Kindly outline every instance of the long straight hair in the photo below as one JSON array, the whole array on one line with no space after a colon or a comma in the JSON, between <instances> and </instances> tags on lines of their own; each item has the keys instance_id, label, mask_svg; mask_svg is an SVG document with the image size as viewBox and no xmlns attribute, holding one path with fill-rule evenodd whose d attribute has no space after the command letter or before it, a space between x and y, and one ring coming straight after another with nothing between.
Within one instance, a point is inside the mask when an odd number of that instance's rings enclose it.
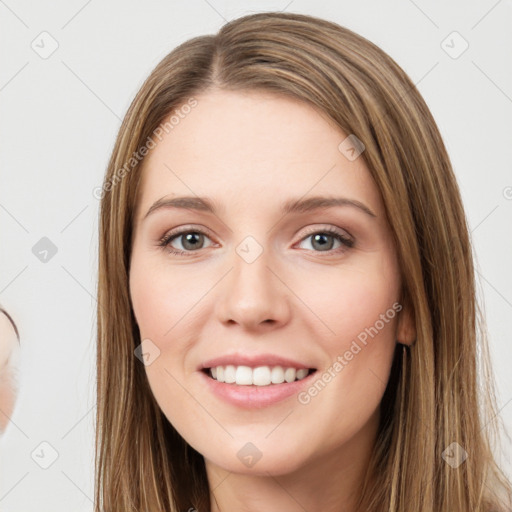
<instances>
[{"instance_id":1,"label":"long straight hair","mask_svg":"<svg viewBox=\"0 0 512 512\"><path fill-rule=\"evenodd\" d=\"M345 134L355 134L366 146L362 155L381 194L394 238L403 280L402 304L408 304L414 313L418 341L410 348L397 347L389 381L381 406L381 422L367 476L360 490L359 509L375 512L486 512L507 510L512 489L492 454L500 432L492 383L484 319L478 305L472 249L461 197L445 146L432 116L416 87L395 61L370 41L332 22L300 14L268 12L241 17L224 25L217 34L193 38L177 47L156 66L135 97L120 128L101 192L99 247L96 455L95 511L182 511L193 507L200 512L210 512L210 496L203 457L185 442L163 415L152 394L143 365L133 354L141 339L132 308L128 285L133 226L145 146L174 110L194 100L194 96L212 89L269 91L306 102L331 119ZM467 459L457 467L444 460L456 442L467 454Z\"/></svg>"}]
</instances>

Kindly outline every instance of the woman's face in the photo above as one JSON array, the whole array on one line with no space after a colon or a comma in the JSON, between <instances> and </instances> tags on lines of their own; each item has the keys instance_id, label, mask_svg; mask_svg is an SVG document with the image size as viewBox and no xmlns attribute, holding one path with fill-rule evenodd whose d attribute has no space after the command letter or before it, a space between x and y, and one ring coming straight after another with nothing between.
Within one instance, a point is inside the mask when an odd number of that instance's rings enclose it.
<instances>
[{"instance_id":1,"label":"woman's face","mask_svg":"<svg viewBox=\"0 0 512 512\"><path fill-rule=\"evenodd\" d=\"M233 472L282 475L324 458L367 455L377 431L378 407L388 380L396 340L413 341L409 314L399 303L401 282L394 245L380 195L363 160L347 136L306 103L266 93L210 91L196 97L197 105L167 132L146 157L135 222L130 274L130 292L141 338L148 381L160 408L183 438L212 464ZM339 204L322 204L312 198L341 199Z\"/></svg>"}]
</instances>

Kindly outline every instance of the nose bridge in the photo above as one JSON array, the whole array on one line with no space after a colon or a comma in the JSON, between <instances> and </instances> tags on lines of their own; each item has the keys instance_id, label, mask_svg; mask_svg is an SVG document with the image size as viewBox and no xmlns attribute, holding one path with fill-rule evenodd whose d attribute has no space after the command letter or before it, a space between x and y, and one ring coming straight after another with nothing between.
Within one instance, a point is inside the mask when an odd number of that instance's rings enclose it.
<instances>
[{"instance_id":1,"label":"nose bridge","mask_svg":"<svg viewBox=\"0 0 512 512\"><path fill-rule=\"evenodd\" d=\"M273 267L271 251L265 247L252 236L247 236L235 248L231 262L232 269L225 281L219 300L219 310L220 318L224 321L235 321L236 323L254 326L266 321L283 322L289 313L286 289L271 269Z\"/></svg>"}]
</instances>

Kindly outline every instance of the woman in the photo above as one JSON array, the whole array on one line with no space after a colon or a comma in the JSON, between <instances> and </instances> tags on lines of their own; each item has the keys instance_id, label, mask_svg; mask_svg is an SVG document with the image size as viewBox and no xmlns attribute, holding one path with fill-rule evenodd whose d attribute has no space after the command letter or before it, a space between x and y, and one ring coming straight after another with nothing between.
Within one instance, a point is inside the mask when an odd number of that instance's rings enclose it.
<instances>
[{"instance_id":1,"label":"woman","mask_svg":"<svg viewBox=\"0 0 512 512\"><path fill-rule=\"evenodd\" d=\"M477 341L485 351L485 336L478 323L472 256L464 210L448 156L432 116L412 82L389 56L365 39L331 22L300 14L262 13L233 20L213 36L196 37L172 51L153 71L133 101L120 130L101 192L98 316L97 510L170 510L227 511L236 510L411 511L506 511L511 488L493 459L490 443L495 408L490 381L480 397L477 382Z\"/></svg>"}]
</instances>

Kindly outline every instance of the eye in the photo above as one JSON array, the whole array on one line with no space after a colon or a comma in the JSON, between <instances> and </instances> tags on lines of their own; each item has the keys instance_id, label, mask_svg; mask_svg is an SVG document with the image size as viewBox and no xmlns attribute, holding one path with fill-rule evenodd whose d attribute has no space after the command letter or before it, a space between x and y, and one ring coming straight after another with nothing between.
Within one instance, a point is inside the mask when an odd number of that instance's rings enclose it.
<instances>
[{"instance_id":1,"label":"eye","mask_svg":"<svg viewBox=\"0 0 512 512\"><path fill-rule=\"evenodd\" d=\"M200 229L192 229L188 228L180 231L174 231L167 234L159 241L158 245L172 254L190 256L192 253L204 248L205 239L210 240L206 232ZM301 243L311 238L311 244L313 252L323 252L336 253L345 251L354 246L354 241L350 238L334 228L330 227L323 229L317 229L312 231L305 237L301 241ZM340 244L337 248L333 249L336 240ZM178 242L181 247L176 248L174 244Z\"/></svg>"},{"instance_id":2,"label":"eye","mask_svg":"<svg viewBox=\"0 0 512 512\"><path fill-rule=\"evenodd\" d=\"M200 230L192 230L188 229L177 232L172 232L164 236L160 241L158 245L163 248L167 248L171 254L182 255L189 255L188 253L204 248L203 246L205 238L209 239L206 233ZM176 241L179 242L182 248L177 249L171 244Z\"/></svg>"},{"instance_id":3,"label":"eye","mask_svg":"<svg viewBox=\"0 0 512 512\"><path fill-rule=\"evenodd\" d=\"M334 228L331 227L323 229L317 229L301 240L301 242L305 241L311 238L311 242L310 244L315 252L342 252L354 246L354 241L350 238ZM337 249L333 249L333 245L337 240L340 244Z\"/></svg>"}]
</instances>

